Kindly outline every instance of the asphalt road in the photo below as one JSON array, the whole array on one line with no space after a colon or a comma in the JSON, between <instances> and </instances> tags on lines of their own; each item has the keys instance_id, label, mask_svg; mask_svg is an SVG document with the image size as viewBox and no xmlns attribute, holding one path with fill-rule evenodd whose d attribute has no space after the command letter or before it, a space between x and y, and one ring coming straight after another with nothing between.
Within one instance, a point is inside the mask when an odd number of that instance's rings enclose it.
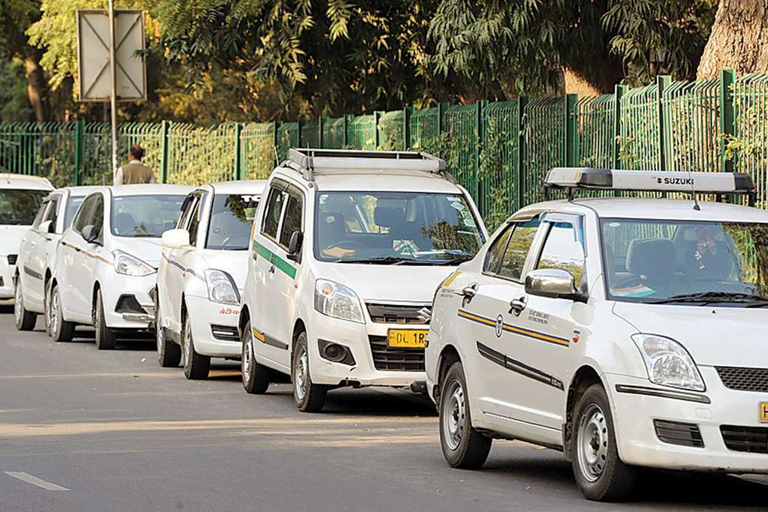
<instances>
[{"instance_id":1,"label":"asphalt road","mask_svg":"<svg viewBox=\"0 0 768 512\"><path fill-rule=\"evenodd\" d=\"M288 384L273 385L266 396L249 396L243 391L237 365L221 362L206 382L187 381L179 369L162 369L156 363L153 341L126 341L115 352L98 352L87 332L73 342L54 344L40 329L32 333L19 333L14 330L11 307L0 306L0 512L171 511L340 511L370 512L542 510L765 510L768 505L768 479L763 477L701 476L652 472L644 475L636 497L624 504L596 504L584 500L575 486L570 468L560 453L517 442L495 442L487 465L480 471L451 470L442 459L437 433L437 419L430 402L406 392L381 389L333 391L323 414L303 415L294 408Z\"/></svg>"}]
</instances>

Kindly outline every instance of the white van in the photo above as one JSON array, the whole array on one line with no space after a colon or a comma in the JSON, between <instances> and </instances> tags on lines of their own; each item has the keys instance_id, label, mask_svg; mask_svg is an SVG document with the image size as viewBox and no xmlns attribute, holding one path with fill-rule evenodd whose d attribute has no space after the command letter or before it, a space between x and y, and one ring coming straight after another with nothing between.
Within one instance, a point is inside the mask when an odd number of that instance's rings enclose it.
<instances>
[{"instance_id":1,"label":"white van","mask_svg":"<svg viewBox=\"0 0 768 512\"><path fill-rule=\"evenodd\" d=\"M327 389L342 386L411 386L414 390L425 391L424 349L434 291L439 283L461 263L473 258L488 236L471 196L446 173L444 161L423 153L290 149L287 160L274 170L253 227L249 266L239 324L242 341L243 384L248 393L265 393L273 371L291 375L295 401L301 411L321 410Z\"/></svg>"}]
</instances>

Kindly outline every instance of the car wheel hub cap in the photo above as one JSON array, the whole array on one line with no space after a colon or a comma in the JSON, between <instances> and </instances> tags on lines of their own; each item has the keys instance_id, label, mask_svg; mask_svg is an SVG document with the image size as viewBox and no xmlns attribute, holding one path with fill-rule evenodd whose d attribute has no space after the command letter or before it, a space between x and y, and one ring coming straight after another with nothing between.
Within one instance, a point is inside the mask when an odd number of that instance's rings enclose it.
<instances>
[{"instance_id":1,"label":"car wheel hub cap","mask_svg":"<svg viewBox=\"0 0 768 512\"><path fill-rule=\"evenodd\" d=\"M57 294L52 297L50 308L50 314L49 312L50 320L49 324L52 333L55 333L57 331L58 323L58 309L59 305L58 296Z\"/></svg>"},{"instance_id":2,"label":"car wheel hub cap","mask_svg":"<svg viewBox=\"0 0 768 512\"><path fill-rule=\"evenodd\" d=\"M183 352L184 360L184 366L186 367L191 360L191 354L193 349L192 344L192 337L190 331L190 327L188 323L185 325L184 348Z\"/></svg>"},{"instance_id":3,"label":"car wheel hub cap","mask_svg":"<svg viewBox=\"0 0 768 512\"><path fill-rule=\"evenodd\" d=\"M252 335L249 333L243 348L245 353L242 359L243 369L242 374L245 382L249 382L252 365Z\"/></svg>"},{"instance_id":4,"label":"car wheel hub cap","mask_svg":"<svg viewBox=\"0 0 768 512\"><path fill-rule=\"evenodd\" d=\"M16 288L15 293L15 305L14 309L15 317L17 323L21 323L23 305L22 301L21 284L19 283Z\"/></svg>"},{"instance_id":5,"label":"car wheel hub cap","mask_svg":"<svg viewBox=\"0 0 768 512\"><path fill-rule=\"evenodd\" d=\"M296 369L295 385L297 397L300 401L304 399L308 385L309 380L308 361L308 357L306 352L304 349L300 349L299 357L297 358Z\"/></svg>"},{"instance_id":6,"label":"car wheel hub cap","mask_svg":"<svg viewBox=\"0 0 768 512\"><path fill-rule=\"evenodd\" d=\"M444 427L444 437L448 445L451 450L456 450L459 446L462 440L464 432L464 425L466 417L466 408L463 388L458 382L454 382L449 391L447 400L444 411L445 416Z\"/></svg>"},{"instance_id":7,"label":"car wheel hub cap","mask_svg":"<svg viewBox=\"0 0 768 512\"><path fill-rule=\"evenodd\" d=\"M608 443L608 429L604 414L598 405L592 404L582 417L579 426L577 444L577 450L578 462L582 473L589 482L594 482L602 475L607 461Z\"/></svg>"}]
</instances>

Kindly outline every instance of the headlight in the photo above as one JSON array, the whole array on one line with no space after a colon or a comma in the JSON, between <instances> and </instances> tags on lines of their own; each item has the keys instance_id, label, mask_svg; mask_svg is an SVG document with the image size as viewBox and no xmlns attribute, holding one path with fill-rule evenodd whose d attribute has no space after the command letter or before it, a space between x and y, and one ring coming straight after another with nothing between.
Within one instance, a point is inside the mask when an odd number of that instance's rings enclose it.
<instances>
[{"instance_id":1,"label":"headlight","mask_svg":"<svg viewBox=\"0 0 768 512\"><path fill-rule=\"evenodd\" d=\"M117 273L130 276L145 276L156 272L156 269L139 259L133 256L118 250L113 251L114 258L114 268Z\"/></svg>"},{"instance_id":2,"label":"headlight","mask_svg":"<svg viewBox=\"0 0 768 512\"><path fill-rule=\"evenodd\" d=\"M232 305L240 305L240 297L235 282L229 274L220 270L210 269L205 271L205 275L208 291L209 300L213 302Z\"/></svg>"},{"instance_id":3,"label":"headlight","mask_svg":"<svg viewBox=\"0 0 768 512\"><path fill-rule=\"evenodd\" d=\"M346 320L359 323L365 323L359 298L351 289L343 285L328 280L318 279L316 282L314 300L315 309L322 314L335 318Z\"/></svg>"},{"instance_id":4,"label":"headlight","mask_svg":"<svg viewBox=\"0 0 768 512\"><path fill-rule=\"evenodd\" d=\"M691 356L683 346L674 340L662 336L647 334L636 334L631 337L640 350L646 365L650 381L660 385L696 391L705 391L705 385L698 369Z\"/></svg>"}]
</instances>

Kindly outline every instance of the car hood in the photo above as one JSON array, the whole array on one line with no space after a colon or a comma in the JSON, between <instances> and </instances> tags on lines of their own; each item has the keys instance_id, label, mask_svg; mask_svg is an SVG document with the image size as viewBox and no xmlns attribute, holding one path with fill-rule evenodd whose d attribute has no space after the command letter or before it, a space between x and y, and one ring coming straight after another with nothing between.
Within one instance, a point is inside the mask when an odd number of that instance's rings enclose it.
<instances>
[{"instance_id":1,"label":"car hood","mask_svg":"<svg viewBox=\"0 0 768 512\"><path fill-rule=\"evenodd\" d=\"M453 266L425 266L356 264L346 263L333 263L320 266L316 275L321 278L331 280L350 287L364 302L410 302L431 303L437 286L452 272L457 268Z\"/></svg>"},{"instance_id":2,"label":"car hood","mask_svg":"<svg viewBox=\"0 0 768 512\"><path fill-rule=\"evenodd\" d=\"M662 335L673 339L685 346L697 364L711 366L727 366L768 367L768 308L714 307L683 305L656 305L616 302L613 312L633 325L641 332Z\"/></svg>"},{"instance_id":3,"label":"car hood","mask_svg":"<svg viewBox=\"0 0 768 512\"><path fill-rule=\"evenodd\" d=\"M207 268L221 270L227 272L234 280L241 293L245 284L248 268L249 250L231 251L219 251L207 250L203 255Z\"/></svg>"},{"instance_id":4,"label":"car hood","mask_svg":"<svg viewBox=\"0 0 768 512\"><path fill-rule=\"evenodd\" d=\"M0 228L0 255L18 254L19 252L21 239L31 229L30 226L2 225Z\"/></svg>"},{"instance_id":5,"label":"car hood","mask_svg":"<svg viewBox=\"0 0 768 512\"><path fill-rule=\"evenodd\" d=\"M112 245L112 249L122 251L138 258L155 268L159 267L159 263L162 256L162 244L160 238L138 238L114 237Z\"/></svg>"}]
</instances>

